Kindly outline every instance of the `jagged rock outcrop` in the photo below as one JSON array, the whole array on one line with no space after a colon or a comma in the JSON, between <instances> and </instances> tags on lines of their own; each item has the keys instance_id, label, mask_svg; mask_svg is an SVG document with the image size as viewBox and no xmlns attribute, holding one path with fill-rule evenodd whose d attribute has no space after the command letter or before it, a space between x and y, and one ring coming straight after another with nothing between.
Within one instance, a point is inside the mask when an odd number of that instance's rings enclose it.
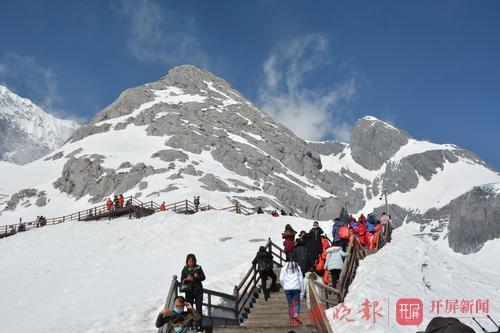
<instances>
[{"instance_id":1,"label":"jagged rock outcrop","mask_svg":"<svg viewBox=\"0 0 500 333\"><path fill-rule=\"evenodd\" d=\"M352 153L352 158L360 165L369 170L377 170L403 146L408 143L408 141L411 137L409 134L386 123L371 117L364 117L356 122L352 132L350 145Z\"/></svg>"},{"instance_id":2,"label":"jagged rock outcrop","mask_svg":"<svg viewBox=\"0 0 500 333\"><path fill-rule=\"evenodd\" d=\"M156 169L143 163L139 163L131 167L130 171L122 172L118 172L112 169L102 167L103 156L97 155L92 155L89 157L81 157L77 158L73 157L68 160L64 166L62 176L54 182L54 187L73 196L78 199L86 195L90 195L90 202L95 203L99 202L113 193L118 194L124 193L138 184L146 177L158 173L165 172L165 169Z\"/></svg>"},{"instance_id":3,"label":"jagged rock outcrop","mask_svg":"<svg viewBox=\"0 0 500 333\"><path fill-rule=\"evenodd\" d=\"M457 252L465 254L476 252L480 249L486 241L500 237L500 192L492 186L483 186L479 187L475 187L470 191L451 201L449 205L450 218L448 227L449 232L448 239L450 247Z\"/></svg>"}]
</instances>

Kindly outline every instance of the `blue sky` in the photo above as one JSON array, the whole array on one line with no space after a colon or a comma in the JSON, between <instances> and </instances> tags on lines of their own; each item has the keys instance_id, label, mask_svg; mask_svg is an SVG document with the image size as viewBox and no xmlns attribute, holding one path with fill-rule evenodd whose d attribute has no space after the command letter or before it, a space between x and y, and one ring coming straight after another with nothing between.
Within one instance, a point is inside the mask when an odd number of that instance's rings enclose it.
<instances>
[{"instance_id":1,"label":"blue sky","mask_svg":"<svg viewBox=\"0 0 500 333\"><path fill-rule=\"evenodd\" d=\"M33 1L17 0L2 3L0 14L0 81L22 96L30 98L51 112L85 121L111 102L125 89L156 80L177 64L190 63L206 68L224 78L252 101L306 139L333 139L348 140L350 130L357 118L369 114L391 122L418 138L441 143L453 143L471 150L499 170L500 166L500 1L190 1L131 1Z\"/></svg>"}]
</instances>

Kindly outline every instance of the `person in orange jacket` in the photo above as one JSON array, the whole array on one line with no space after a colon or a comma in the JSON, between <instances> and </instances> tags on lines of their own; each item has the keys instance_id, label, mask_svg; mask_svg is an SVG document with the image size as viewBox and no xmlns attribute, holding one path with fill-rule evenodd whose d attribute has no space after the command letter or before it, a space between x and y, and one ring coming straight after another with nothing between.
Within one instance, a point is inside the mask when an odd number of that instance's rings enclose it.
<instances>
[{"instance_id":1,"label":"person in orange jacket","mask_svg":"<svg viewBox=\"0 0 500 333\"><path fill-rule=\"evenodd\" d=\"M123 194L120 194L118 198L119 207L121 208L124 207L124 199Z\"/></svg>"},{"instance_id":2,"label":"person in orange jacket","mask_svg":"<svg viewBox=\"0 0 500 333\"><path fill-rule=\"evenodd\" d=\"M106 207L108 211L112 210L113 205L113 201L108 197L108 199L106 201Z\"/></svg>"},{"instance_id":3,"label":"person in orange jacket","mask_svg":"<svg viewBox=\"0 0 500 333\"><path fill-rule=\"evenodd\" d=\"M319 255L317 259L316 266L316 272L321 276L323 276L323 282L328 285L329 279L328 272L329 274L328 270L325 270L325 264L327 256L327 249L331 246L330 242L326 236L321 236L322 247L322 251Z\"/></svg>"},{"instance_id":4,"label":"person in orange jacket","mask_svg":"<svg viewBox=\"0 0 500 333\"><path fill-rule=\"evenodd\" d=\"M161 210L159 211L165 211L166 209L166 207L165 202L161 202L163 203L161 204L159 209Z\"/></svg>"}]
</instances>

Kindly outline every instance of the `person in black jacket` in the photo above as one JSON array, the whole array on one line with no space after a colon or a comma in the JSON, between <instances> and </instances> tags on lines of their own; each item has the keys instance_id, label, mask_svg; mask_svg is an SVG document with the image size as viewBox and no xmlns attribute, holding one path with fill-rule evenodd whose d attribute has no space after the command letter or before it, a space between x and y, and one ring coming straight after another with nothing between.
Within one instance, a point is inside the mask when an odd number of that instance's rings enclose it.
<instances>
[{"instance_id":1,"label":"person in black jacket","mask_svg":"<svg viewBox=\"0 0 500 333\"><path fill-rule=\"evenodd\" d=\"M200 265L197 265L197 261L194 254L188 254L186 258L186 264L182 271L181 276L181 283L187 287L185 291L186 300L188 303L195 304L196 310L199 314L201 319L202 314L203 292L203 287L202 283L206 278L202 268ZM198 330L201 330L202 319L197 320L195 324Z\"/></svg>"},{"instance_id":2,"label":"person in black jacket","mask_svg":"<svg viewBox=\"0 0 500 333\"><path fill-rule=\"evenodd\" d=\"M304 275L305 277L305 273L309 271L310 265L309 267L310 259L307 247L305 246L303 241L300 237L295 240L295 245L293 250L291 254L291 258L298 263L301 269L303 277Z\"/></svg>"},{"instance_id":3,"label":"person in black jacket","mask_svg":"<svg viewBox=\"0 0 500 333\"><path fill-rule=\"evenodd\" d=\"M253 265L257 265L261 281L263 291L265 300L267 301L270 295L270 291L277 291L276 284L277 277L273 270L273 258L272 254L268 252L264 246L260 246L259 250L256 255L256 256L252 262ZM268 290L266 282L269 276L272 280L271 288Z\"/></svg>"},{"instance_id":4,"label":"person in black jacket","mask_svg":"<svg viewBox=\"0 0 500 333\"><path fill-rule=\"evenodd\" d=\"M321 235L325 232L319 227L319 223L317 221L313 223L313 227L309 232L310 235L314 244L314 252L313 254L314 260L321 254L323 249L322 244Z\"/></svg>"},{"instance_id":5,"label":"person in black jacket","mask_svg":"<svg viewBox=\"0 0 500 333\"><path fill-rule=\"evenodd\" d=\"M308 259L306 272L309 272L314 271L315 263L317 258L315 255L316 250L316 246L313 239L311 235L305 231L301 231L299 235L299 236L307 250Z\"/></svg>"}]
</instances>

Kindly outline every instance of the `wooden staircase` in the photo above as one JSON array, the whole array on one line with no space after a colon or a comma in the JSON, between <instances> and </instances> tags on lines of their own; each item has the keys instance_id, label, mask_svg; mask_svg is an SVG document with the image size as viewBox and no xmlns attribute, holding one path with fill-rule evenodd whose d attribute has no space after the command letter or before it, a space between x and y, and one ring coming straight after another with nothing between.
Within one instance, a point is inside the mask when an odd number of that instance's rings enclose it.
<instances>
[{"instance_id":1,"label":"wooden staircase","mask_svg":"<svg viewBox=\"0 0 500 333\"><path fill-rule=\"evenodd\" d=\"M365 249L360 243L356 235L350 241L347 251L349 255L344 262L338 284L334 288L314 279L306 278L305 283L306 291L309 295L309 307L306 303L305 299L301 298L301 317L304 324L297 326L288 325L288 307L286 297L283 290L271 293L269 300L265 302L260 285L260 277L255 265L252 265L242 280L234 289L233 295L203 288L204 298L203 306L206 313L203 317L204 332L236 333L240 332L285 333L289 332L302 333L318 332L323 333L334 333L324 310L335 306L343 301L355 276L359 263L367 254ZM285 259L284 250L269 239L265 247L273 256L278 278ZM376 252L391 241L392 225L386 224L380 232L376 247ZM173 305L173 300L179 293L180 283L174 275L165 304L170 309ZM268 280L268 285L272 282Z\"/></svg>"},{"instance_id":2,"label":"wooden staircase","mask_svg":"<svg viewBox=\"0 0 500 333\"><path fill-rule=\"evenodd\" d=\"M292 330L297 333L305 333L318 332L309 317L308 309L305 298L301 297L301 316L303 325L293 326L288 323L288 303L284 292L281 288L279 292L271 292L269 300L265 301L262 289L257 293L255 301L252 305L250 311L242 325L230 327L214 327L212 332L217 333L259 332L260 333L282 333ZM278 278L280 273L281 268L275 268L275 272ZM268 279L268 286L272 281Z\"/></svg>"}]
</instances>

